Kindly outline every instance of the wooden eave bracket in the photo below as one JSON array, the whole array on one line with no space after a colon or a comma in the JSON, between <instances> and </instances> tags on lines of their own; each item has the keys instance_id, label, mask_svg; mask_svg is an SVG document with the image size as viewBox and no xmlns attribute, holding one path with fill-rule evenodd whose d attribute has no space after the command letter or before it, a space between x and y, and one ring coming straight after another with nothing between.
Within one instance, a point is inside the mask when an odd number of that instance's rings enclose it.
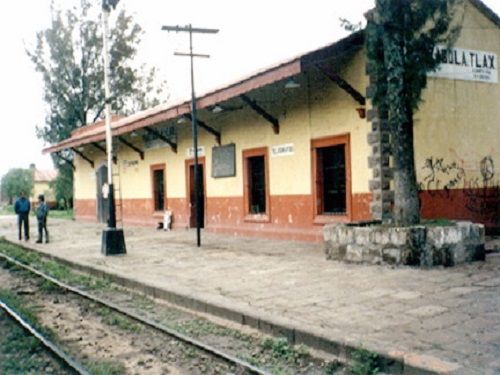
<instances>
[{"instance_id":1,"label":"wooden eave bracket","mask_svg":"<svg viewBox=\"0 0 500 375\"><path fill-rule=\"evenodd\" d=\"M120 136L118 136L118 140L122 143L136 152L140 155L141 160L144 160L144 151L140 149L131 143L127 141L124 137Z\"/></svg>"},{"instance_id":2,"label":"wooden eave bracket","mask_svg":"<svg viewBox=\"0 0 500 375\"><path fill-rule=\"evenodd\" d=\"M94 142L91 144L96 148L101 151L106 155L107 155L106 149L99 144L100 143ZM117 164L117 160L116 156L113 156L112 159L114 164Z\"/></svg>"},{"instance_id":3,"label":"wooden eave bracket","mask_svg":"<svg viewBox=\"0 0 500 375\"><path fill-rule=\"evenodd\" d=\"M168 144L175 153L177 153L177 144L166 137L162 135L162 134L155 130L147 127L145 127L144 130L149 133L154 135L159 139L163 141Z\"/></svg>"},{"instance_id":4,"label":"wooden eave bracket","mask_svg":"<svg viewBox=\"0 0 500 375\"><path fill-rule=\"evenodd\" d=\"M279 134L280 127L279 126L279 121L275 117L271 115L260 106L258 105L256 101L250 98L244 94L240 94L240 98L248 105L257 113L265 119L272 124L272 127L275 134Z\"/></svg>"},{"instance_id":5,"label":"wooden eave bracket","mask_svg":"<svg viewBox=\"0 0 500 375\"><path fill-rule=\"evenodd\" d=\"M197 125L205 130L211 134L215 136L216 141L218 145L221 145L221 133L208 125L204 122L198 119L196 119L197 121ZM192 122L192 118L191 114L185 114L182 116Z\"/></svg>"},{"instance_id":6,"label":"wooden eave bracket","mask_svg":"<svg viewBox=\"0 0 500 375\"><path fill-rule=\"evenodd\" d=\"M364 96L353 87L336 73L332 70L325 67L315 65L317 68L332 81L345 91L358 103L363 106L366 104L366 100Z\"/></svg>"},{"instance_id":7,"label":"wooden eave bracket","mask_svg":"<svg viewBox=\"0 0 500 375\"><path fill-rule=\"evenodd\" d=\"M92 160L86 156L81 152L76 149L77 148L72 147L71 150L85 160L90 164L93 169L94 167L94 161Z\"/></svg>"},{"instance_id":8,"label":"wooden eave bracket","mask_svg":"<svg viewBox=\"0 0 500 375\"><path fill-rule=\"evenodd\" d=\"M57 157L61 159L62 160L63 160L71 166L73 170L76 170L75 165L74 167L73 161L68 159L64 157L59 153L55 153Z\"/></svg>"}]
</instances>

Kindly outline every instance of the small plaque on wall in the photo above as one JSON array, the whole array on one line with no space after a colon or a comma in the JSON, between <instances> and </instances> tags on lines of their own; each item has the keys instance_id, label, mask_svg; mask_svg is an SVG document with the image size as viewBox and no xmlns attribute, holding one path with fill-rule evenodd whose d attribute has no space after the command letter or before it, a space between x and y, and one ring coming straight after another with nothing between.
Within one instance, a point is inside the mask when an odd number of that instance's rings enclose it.
<instances>
[{"instance_id":1,"label":"small plaque on wall","mask_svg":"<svg viewBox=\"0 0 500 375\"><path fill-rule=\"evenodd\" d=\"M233 177L236 175L235 156L235 144L233 143L231 144L225 145L212 148L212 178Z\"/></svg>"}]
</instances>

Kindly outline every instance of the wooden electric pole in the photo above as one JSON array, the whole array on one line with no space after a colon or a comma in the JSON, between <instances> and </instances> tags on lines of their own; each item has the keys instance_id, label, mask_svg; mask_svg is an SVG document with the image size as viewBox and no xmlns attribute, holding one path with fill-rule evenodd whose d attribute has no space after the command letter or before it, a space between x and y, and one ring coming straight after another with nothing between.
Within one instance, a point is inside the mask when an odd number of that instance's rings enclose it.
<instances>
[{"instance_id":1,"label":"wooden electric pole","mask_svg":"<svg viewBox=\"0 0 500 375\"><path fill-rule=\"evenodd\" d=\"M196 219L197 247L201 246L200 228L201 226L202 217L201 186L201 177L198 162L198 144L197 121L196 100L194 84L194 66L193 61L195 57L209 58L211 56L204 54L197 54L193 53L193 46L192 37L193 33L214 34L219 32L219 29L195 28L190 24L186 26L162 26L162 30L178 32L189 32L189 53L174 52L174 55L179 56L185 56L190 57L191 79L191 107L192 129L193 146L194 156L195 203Z\"/></svg>"}]
</instances>

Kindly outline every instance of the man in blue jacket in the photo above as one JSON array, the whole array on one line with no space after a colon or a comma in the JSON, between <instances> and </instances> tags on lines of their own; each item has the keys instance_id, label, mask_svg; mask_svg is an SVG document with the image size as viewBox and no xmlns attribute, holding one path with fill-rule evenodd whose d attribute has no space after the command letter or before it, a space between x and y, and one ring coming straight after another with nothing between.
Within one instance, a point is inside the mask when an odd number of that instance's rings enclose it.
<instances>
[{"instance_id":1,"label":"man in blue jacket","mask_svg":"<svg viewBox=\"0 0 500 375\"><path fill-rule=\"evenodd\" d=\"M31 207L29 200L25 197L25 193L22 191L19 198L16 200L14 208L15 208L15 212L18 216L18 232L19 240L23 239L22 238L22 227L24 227L24 237L27 242L29 239L29 215Z\"/></svg>"}]
</instances>

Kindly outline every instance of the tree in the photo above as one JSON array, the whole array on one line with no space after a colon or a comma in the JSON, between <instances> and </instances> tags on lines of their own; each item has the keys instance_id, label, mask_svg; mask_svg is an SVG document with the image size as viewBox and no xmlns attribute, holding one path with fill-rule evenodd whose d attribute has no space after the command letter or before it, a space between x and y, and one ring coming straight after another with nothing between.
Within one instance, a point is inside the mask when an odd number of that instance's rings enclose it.
<instances>
[{"instance_id":1,"label":"tree","mask_svg":"<svg viewBox=\"0 0 500 375\"><path fill-rule=\"evenodd\" d=\"M15 197L19 196L21 192L25 193L27 197L31 196L34 184L32 171L29 169L25 169L17 168L15 169L11 169L2 177L1 182L1 190L2 196L8 198L9 204L13 203Z\"/></svg>"},{"instance_id":2,"label":"tree","mask_svg":"<svg viewBox=\"0 0 500 375\"><path fill-rule=\"evenodd\" d=\"M102 27L98 16L100 9L96 7L100 2L85 0L81 0L78 7L65 10L57 9L51 3L51 26L36 33L36 44L32 50L27 50L28 55L41 75L44 83L44 97L48 110L44 125L37 127L37 136L52 144L70 137L72 130L96 121L100 117L103 110L105 97L103 85L104 78L102 52ZM111 105L113 113L126 115L160 103L159 98L163 91L164 81L157 84L155 68L148 69L143 65L139 67L134 62L143 31L123 9L117 14L115 23L110 32L110 88L113 95ZM71 168L60 170L58 179L68 180ZM71 152L66 152L64 156L67 160L72 158Z\"/></svg>"},{"instance_id":3,"label":"tree","mask_svg":"<svg viewBox=\"0 0 500 375\"><path fill-rule=\"evenodd\" d=\"M51 189L53 189L58 207L66 210L73 207L73 176L72 169L71 165L65 163L59 166L59 174L62 174L58 178L50 182Z\"/></svg>"},{"instance_id":4,"label":"tree","mask_svg":"<svg viewBox=\"0 0 500 375\"><path fill-rule=\"evenodd\" d=\"M427 73L436 69L440 63L433 53L437 44L450 44L458 34L459 28L452 25L455 0L376 0L376 8L368 14L367 37L367 49L370 75L376 79L372 96L372 102L378 109L381 118L387 119L391 135L394 176L394 217L396 224L405 226L420 223L420 211L414 159L413 128L413 114L418 109L422 94L427 82Z\"/></svg>"}]
</instances>

